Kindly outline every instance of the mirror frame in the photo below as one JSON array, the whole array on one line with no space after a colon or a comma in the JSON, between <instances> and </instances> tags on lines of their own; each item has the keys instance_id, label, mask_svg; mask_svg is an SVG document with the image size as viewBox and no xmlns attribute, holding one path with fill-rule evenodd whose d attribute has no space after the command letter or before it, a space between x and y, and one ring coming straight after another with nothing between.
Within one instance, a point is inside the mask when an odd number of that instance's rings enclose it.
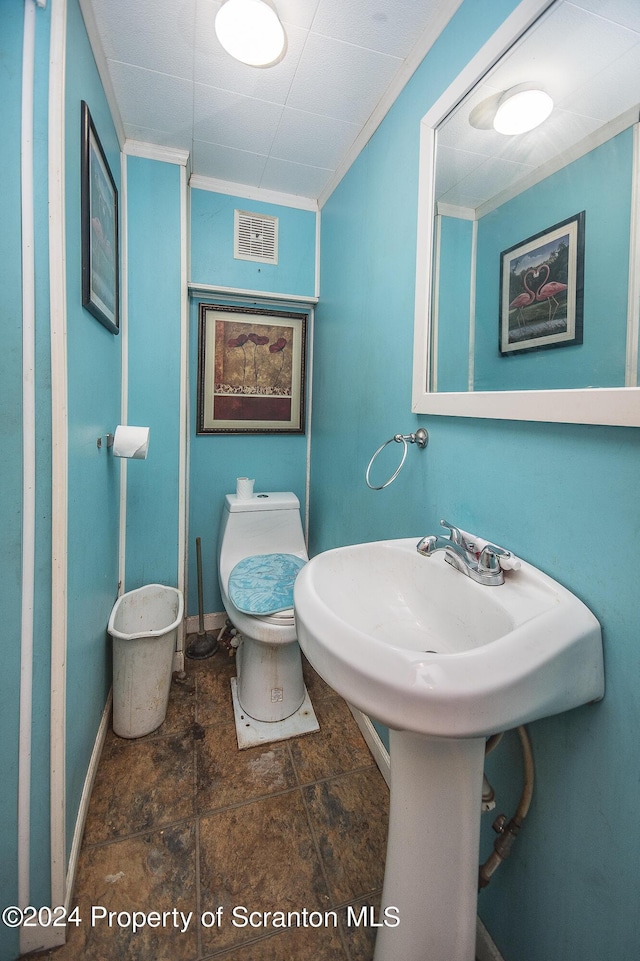
<instances>
[{"instance_id":1,"label":"mirror frame","mask_svg":"<svg viewBox=\"0 0 640 961\"><path fill-rule=\"evenodd\" d=\"M412 409L413 413L496 419L640 427L640 387L505 391L447 392L431 392L430 347L433 333L432 300L435 217L435 164L436 128L448 114L533 23L554 4L555 0L523 0L432 106L421 120L417 239ZM630 322L640 303L640 175L638 171L640 152L639 124L634 127L634 178L632 197L628 302L628 330L634 330L627 343L627 376L636 384L638 363L638 324Z\"/></svg>"}]
</instances>

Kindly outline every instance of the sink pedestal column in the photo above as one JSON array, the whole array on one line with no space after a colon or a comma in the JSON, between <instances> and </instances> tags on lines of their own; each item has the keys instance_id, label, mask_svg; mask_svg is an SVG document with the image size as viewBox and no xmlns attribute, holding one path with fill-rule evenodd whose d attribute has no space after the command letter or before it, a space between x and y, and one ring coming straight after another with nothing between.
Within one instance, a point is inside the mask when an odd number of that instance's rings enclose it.
<instances>
[{"instance_id":1,"label":"sink pedestal column","mask_svg":"<svg viewBox=\"0 0 640 961\"><path fill-rule=\"evenodd\" d=\"M417 734L391 730L390 735L391 779L390 816L381 918L386 907L396 906L400 922L397 926L379 928L373 961L474 961L475 953L480 820L485 746L485 739L433 739ZM387 924L395 918L395 912L388 912Z\"/></svg>"}]
</instances>

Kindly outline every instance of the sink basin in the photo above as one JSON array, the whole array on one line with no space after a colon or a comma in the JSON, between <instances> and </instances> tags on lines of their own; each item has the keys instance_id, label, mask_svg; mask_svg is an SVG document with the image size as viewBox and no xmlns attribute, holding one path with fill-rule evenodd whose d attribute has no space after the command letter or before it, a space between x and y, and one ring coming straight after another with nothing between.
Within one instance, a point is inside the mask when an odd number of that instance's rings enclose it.
<instances>
[{"instance_id":1,"label":"sink basin","mask_svg":"<svg viewBox=\"0 0 640 961\"><path fill-rule=\"evenodd\" d=\"M601 629L597 620L578 598L530 564L505 573L504 585L483 586L447 564L443 550L425 558L416 551L418 537L361 544L329 551L312 559L297 576L294 593L298 641L314 668L346 701L390 727L391 787L389 825L381 914L391 907L401 920L397 927L379 927L373 961L474 961L481 801L486 736L602 698L604 687Z\"/></svg>"},{"instance_id":2,"label":"sink basin","mask_svg":"<svg viewBox=\"0 0 640 961\"><path fill-rule=\"evenodd\" d=\"M497 587L478 584L446 563L443 551L427 559L416 552L417 537L360 544L328 551L312 559L299 574L294 590L298 641L316 671L353 705L392 728L433 736L462 738L486 736L601 698L605 692L600 623L578 598L542 572L523 561L520 570L505 572L505 583Z\"/></svg>"}]
</instances>

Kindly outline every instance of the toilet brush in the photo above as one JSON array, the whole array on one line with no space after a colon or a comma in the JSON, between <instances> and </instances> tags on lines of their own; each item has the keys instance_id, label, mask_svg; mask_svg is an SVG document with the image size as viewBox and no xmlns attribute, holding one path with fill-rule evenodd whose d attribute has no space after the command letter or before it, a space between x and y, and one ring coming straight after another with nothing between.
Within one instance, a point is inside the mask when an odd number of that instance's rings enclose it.
<instances>
[{"instance_id":1,"label":"toilet brush","mask_svg":"<svg viewBox=\"0 0 640 961\"><path fill-rule=\"evenodd\" d=\"M196 542L197 577L198 585L198 596L199 628L197 634L190 635L187 641L186 656L192 659L205 659L215 654L218 648L218 641L213 635L205 632L204 624L203 601L202 570L201 539L197 537Z\"/></svg>"}]
</instances>

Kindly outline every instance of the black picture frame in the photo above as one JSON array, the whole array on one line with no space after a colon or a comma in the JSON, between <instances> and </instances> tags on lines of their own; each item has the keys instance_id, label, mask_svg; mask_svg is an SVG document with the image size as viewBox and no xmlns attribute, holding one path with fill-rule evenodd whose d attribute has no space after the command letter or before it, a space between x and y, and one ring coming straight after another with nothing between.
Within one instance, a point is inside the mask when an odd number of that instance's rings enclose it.
<instances>
[{"instance_id":1,"label":"black picture frame","mask_svg":"<svg viewBox=\"0 0 640 961\"><path fill-rule=\"evenodd\" d=\"M200 303L199 309L198 385L197 390L197 434L305 434L306 346L308 314L304 313Z\"/></svg>"},{"instance_id":2,"label":"black picture frame","mask_svg":"<svg viewBox=\"0 0 640 961\"><path fill-rule=\"evenodd\" d=\"M552 226L501 252L500 257L500 294L499 349L502 355L583 344L584 245L585 211L581 212Z\"/></svg>"},{"instance_id":3,"label":"black picture frame","mask_svg":"<svg viewBox=\"0 0 640 961\"><path fill-rule=\"evenodd\" d=\"M113 334L119 333L119 238L118 191L86 102L81 101L81 236L82 258L82 305Z\"/></svg>"}]
</instances>

